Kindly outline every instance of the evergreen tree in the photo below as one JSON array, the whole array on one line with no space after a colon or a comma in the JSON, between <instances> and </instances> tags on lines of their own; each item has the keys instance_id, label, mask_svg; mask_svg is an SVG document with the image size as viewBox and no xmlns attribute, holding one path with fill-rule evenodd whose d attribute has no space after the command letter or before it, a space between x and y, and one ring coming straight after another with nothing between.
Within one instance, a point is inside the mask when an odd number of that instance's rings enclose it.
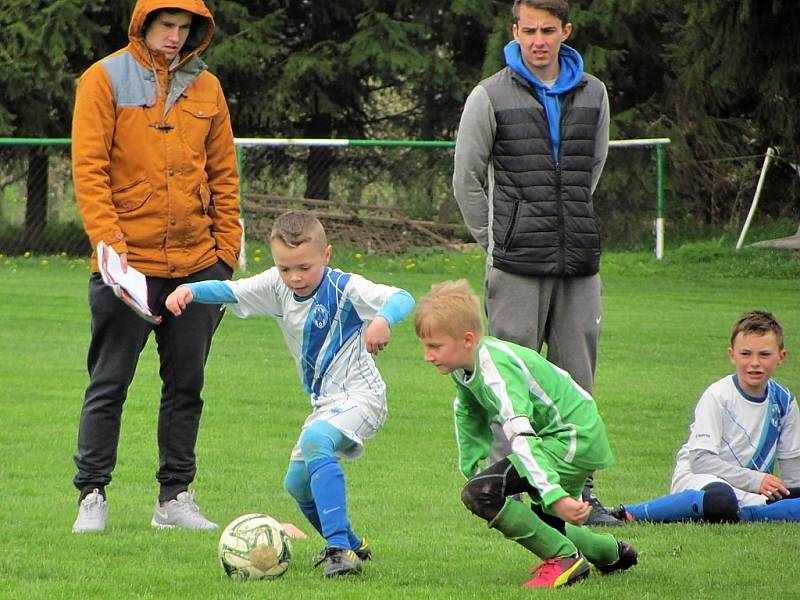
<instances>
[{"instance_id":1,"label":"evergreen tree","mask_svg":"<svg viewBox=\"0 0 800 600\"><path fill-rule=\"evenodd\" d=\"M696 168L686 168L677 174L695 184L684 188L708 222L737 221L743 214L752 195L761 161L719 162L720 158L763 154L768 146L776 146L784 160L770 179L774 192L766 192L762 209L778 214L796 214L800 189L795 164L800 163L800 66L800 44L795 36L800 24L800 14L795 0L743 0L739 2L720 0L699 0L685 5L685 20L667 24L666 28L673 35L674 43L667 47L667 56L675 66L670 87L664 97L664 108L693 158L700 162Z\"/></svg>"},{"instance_id":2,"label":"evergreen tree","mask_svg":"<svg viewBox=\"0 0 800 600\"><path fill-rule=\"evenodd\" d=\"M232 115L238 136L252 136L322 138L341 137L364 137L369 125L369 109L381 91L395 86L405 66L419 59L419 53L409 40L418 25L395 19L380 10L381 1L341 0L334 2L315 2L308 0L262 0L250 2L223 1L215 8L219 27L226 32L207 54L208 59L222 76L224 86L229 92ZM313 147L307 163L307 183L305 195L312 198L327 198L333 157L330 147Z\"/></svg>"},{"instance_id":3,"label":"evergreen tree","mask_svg":"<svg viewBox=\"0 0 800 600\"><path fill-rule=\"evenodd\" d=\"M567 43L580 52L584 59L585 70L601 79L607 87L611 112L610 135L611 140L670 136L664 121L663 99L672 68L663 48L671 39L665 29L665 23L682 21L684 3L677 0L666 0L656 3L646 0L594 0L571 3L570 16L575 31ZM611 148L604 171L594 195L594 204L604 239L646 243L650 241L650 224L655 212L655 165L652 148L616 149ZM677 201L672 197L667 206L676 210ZM669 147L669 156L673 156L673 147ZM672 183L669 179L666 186L671 189Z\"/></svg>"},{"instance_id":4,"label":"evergreen tree","mask_svg":"<svg viewBox=\"0 0 800 600\"><path fill-rule=\"evenodd\" d=\"M104 8L105 3L97 0L60 0L56 2L21 0L0 0L0 88L3 92L0 107L0 136L68 137L74 96L75 65L93 52L92 48L100 46L110 27L92 19ZM17 152L4 149L6 163L26 171L27 197L22 244L25 248L36 249L47 222L47 176L49 168L49 152L45 146L29 146L24 167Z\"/></svg>"},{"instance_id":5,"label":"evergreen tree","mask_svg":"<svg viewBox=\"0 0 800 600\"><path fill-rule=\"evenodd\" d=\"M800 180L789 163L800 164L800 67L800 46L793 36L800 23L794 0L699 0L687 3L676 0L572 0L570 13L576 31L569 43L583 54L587 71L600 77L608 86L612 116L611 138L671 136L669 180L671 218L725 222L737 218L752 194L761 160L720 161L734 156L761 155L769 145L779 148L781 163L768 180L761 207L772 214L797 214ZM465 98L474 85L503 66L502 49L511 37L511 0L206 0L217 21L217 37L203 56L221 80L228 96L235 131L238 137L265 137L453 139ZM0 136L69 136L76 78L94 61L125 45L133 0L106 3L102 0L0 0ZM397 196L426 216L454 217L452 201L440 174L451 170L451 156L442 152L393 152L391 161L377 150L361 163L365 182L389 161ZM648 152L613 151L597 194L604 224L619 223L618 234L628 235L628 219L613 207L652 202L652 160ZM328 198L331 174L349 168L328 148L313 148L309 154L283 149L249 151L247 168L256 173L265 155L283 153L291 169L305 172L305 197ZM33 240L46 220L46 153L34 149L19 173L28 180L27 238ZM359 185L354 185L351 200L359 200ZM646 190L634 199L631 189Z\"/></svg>"}]
</instances>

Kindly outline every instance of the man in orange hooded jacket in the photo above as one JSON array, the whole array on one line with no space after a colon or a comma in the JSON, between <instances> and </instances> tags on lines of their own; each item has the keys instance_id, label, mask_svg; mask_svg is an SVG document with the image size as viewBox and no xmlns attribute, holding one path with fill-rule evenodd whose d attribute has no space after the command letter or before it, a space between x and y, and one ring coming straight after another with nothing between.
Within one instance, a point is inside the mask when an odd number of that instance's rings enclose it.
<instances>
[{"instance_id":1,"label":"man in orange hooded jacket","mask_svg":"<svg viewBox=\"0 0 800 600\"><path fill-rule=\"evenodd\" d=\"M219 82L197 55L208 46L215 30L214 19L202 0L138 0L131 17L128 46L93 64L79 80L72 126L72 164L76 197L86 232L94 248L101 240L116 250L124 267L134 266L147 277L150 307L158 314L167 295L183 282L230 278L241 247L237 167L229 111ZM80 491L78 516L73 531L104 531L109 510L105 490L116 462L122 410L140 353L154 330L160 359L162 387L158 427L159 465L156 475L160 488L151 526L205 529L217 527L202 515L188 487L196 473L195 446L203 403L201 396L205 365L213 335L222 317L218 305L193 305L179 320L166 313L158 326L145 321L114 296L98 274L97 256L93 256L89 292L91 315L91 341L87 360L90 377L80 418L75 484Z\"/></svg>"}]
</instances>

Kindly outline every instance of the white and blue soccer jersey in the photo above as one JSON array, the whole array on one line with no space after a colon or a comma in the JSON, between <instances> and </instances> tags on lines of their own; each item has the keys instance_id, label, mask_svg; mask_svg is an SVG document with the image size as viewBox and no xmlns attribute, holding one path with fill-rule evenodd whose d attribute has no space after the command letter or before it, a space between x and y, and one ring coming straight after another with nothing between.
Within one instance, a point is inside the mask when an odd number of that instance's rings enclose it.
<instances>
[{"instance_id":1,"label":"white and blue soccer jersey","mask_svg":"<svg viewBox=\"0 0 800 600\"><path fill-rule=\"evenodd\" d=\"M288 347L296 362L304 388L310 394L312 404L316 409L321 398L330 397L356 396L385 405L385 385L370 353L366 350L364 338L365 322L374 319L389 298L401 290L395 287L374 283L361 276L326 267L322 281L314 294L308 297L298 297L283 283L277 268L273 267L255 276L228 282L237 300L230 308L238 316L269 315L277 319Z\"/></svg>"},{"instance_id":2,"label":"white and blue soccer jersey","mask_svg":"<svg viewBox=\"0 0 800 600\"><path fill-rule=\"evenodd\" d=\"M673 493L681 480L686 481L691 472L690 455L693 450L704 450L716 454L724 461L734 466L764 473L772 473L776 460L800 457L800 425L796 398L788 389L773 380L768 381L766 397L755 398L745 393L739 385L736 375L729 375L714 383L705 390L696 407L694 420L690 428L688 440L677 453L675 472L673 478Z\"/></svg>"}]
</instances>

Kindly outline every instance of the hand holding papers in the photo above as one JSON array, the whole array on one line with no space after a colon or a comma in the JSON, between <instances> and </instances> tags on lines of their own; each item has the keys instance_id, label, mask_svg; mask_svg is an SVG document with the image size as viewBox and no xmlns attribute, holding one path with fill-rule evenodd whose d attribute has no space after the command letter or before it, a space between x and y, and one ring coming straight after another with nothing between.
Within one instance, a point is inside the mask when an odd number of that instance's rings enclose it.
<instances>
[{"instance_id":1,"label":"hand holding papers","mask_svg":"<svg viewBox=\"0 0 800 600\"><path fill-rule=\"evenodd\" d=\"M141 317L147 321L156 324L161 323L161 317L153 314L149 308L146 279L144 275L129 265L127 271L123 272L119 256L113 248L101 241L97 247L97 258L101 276L105 284L112 288L114 294L118 297Z\"/></svg>"}]
</instances>

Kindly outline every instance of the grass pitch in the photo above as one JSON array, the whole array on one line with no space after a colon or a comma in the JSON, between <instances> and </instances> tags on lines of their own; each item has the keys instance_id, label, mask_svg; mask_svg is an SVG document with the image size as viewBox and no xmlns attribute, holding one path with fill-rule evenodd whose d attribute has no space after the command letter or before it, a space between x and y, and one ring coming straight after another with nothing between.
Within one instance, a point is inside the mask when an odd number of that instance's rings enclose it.
<instances>
[{"instance_id":1,"label":"grass pitch","mask_svg":"<svg viewBox=\"0 0 800 600\"><path fill-rule=\"evenodd\" d=\"M0 258L0 300L7 314L0 332L0 545L0 598L458 598L527 598L541 593L519 588L536 559L467 512L458 499L463 481L457 471L451 412L452 384L421 359L421 350L408 320L395 328L391 345L378 359L389 388L390 417L361 460L345 464L352 520L358 531L367 536L376 554L361 578L323 582L311 559L324 543L317 535L295 543L295 559L285 576L275 581L235 583L225 577L215 555L219 532L160 531L148 525L157 493L155 426L159 387L153 341L145 349L125 407L117 467L109 490L109 529L102 535L72 535L76 494L71 484L78 418L87 377L85 367L89 317L86 301L87 262L59 257ZM741 312L757 307L774 311L786 329L788 359L776 377L795 391L800 390L800 369L793 350L800 346L799 261L790 255L758 251L726 252L702 244L670 253L661 264L645 253L608 253L603 261L604 317L595 395L608 428L617 464L597 475L598 494L605 503L633 502L666 493L675 452L685 438L695 402L705 386L731 370L725 354L730 325ZM206 403L198 447L199 474L194 486L203 511L222 526L245 512L264 512L310 530L282 488L283 471L309 405L277 327L271 319L240 320L228 314L215 339L207 371ZM800 551L800 524L698 525L633 525L610 532L637 545L641 564L627 572L607 577L594 574L584 583L559 593L575 598L753 598L771 590L783 597L794 597L800 588L790 566ZM465 276L481 291L482 256L472 253L424 252L388 260L337 249L332 263L379 281L396 284L419 296L438 280ZM265 249L250 251L252 272L270 264Z\"/></svg>"}]
</instances>

